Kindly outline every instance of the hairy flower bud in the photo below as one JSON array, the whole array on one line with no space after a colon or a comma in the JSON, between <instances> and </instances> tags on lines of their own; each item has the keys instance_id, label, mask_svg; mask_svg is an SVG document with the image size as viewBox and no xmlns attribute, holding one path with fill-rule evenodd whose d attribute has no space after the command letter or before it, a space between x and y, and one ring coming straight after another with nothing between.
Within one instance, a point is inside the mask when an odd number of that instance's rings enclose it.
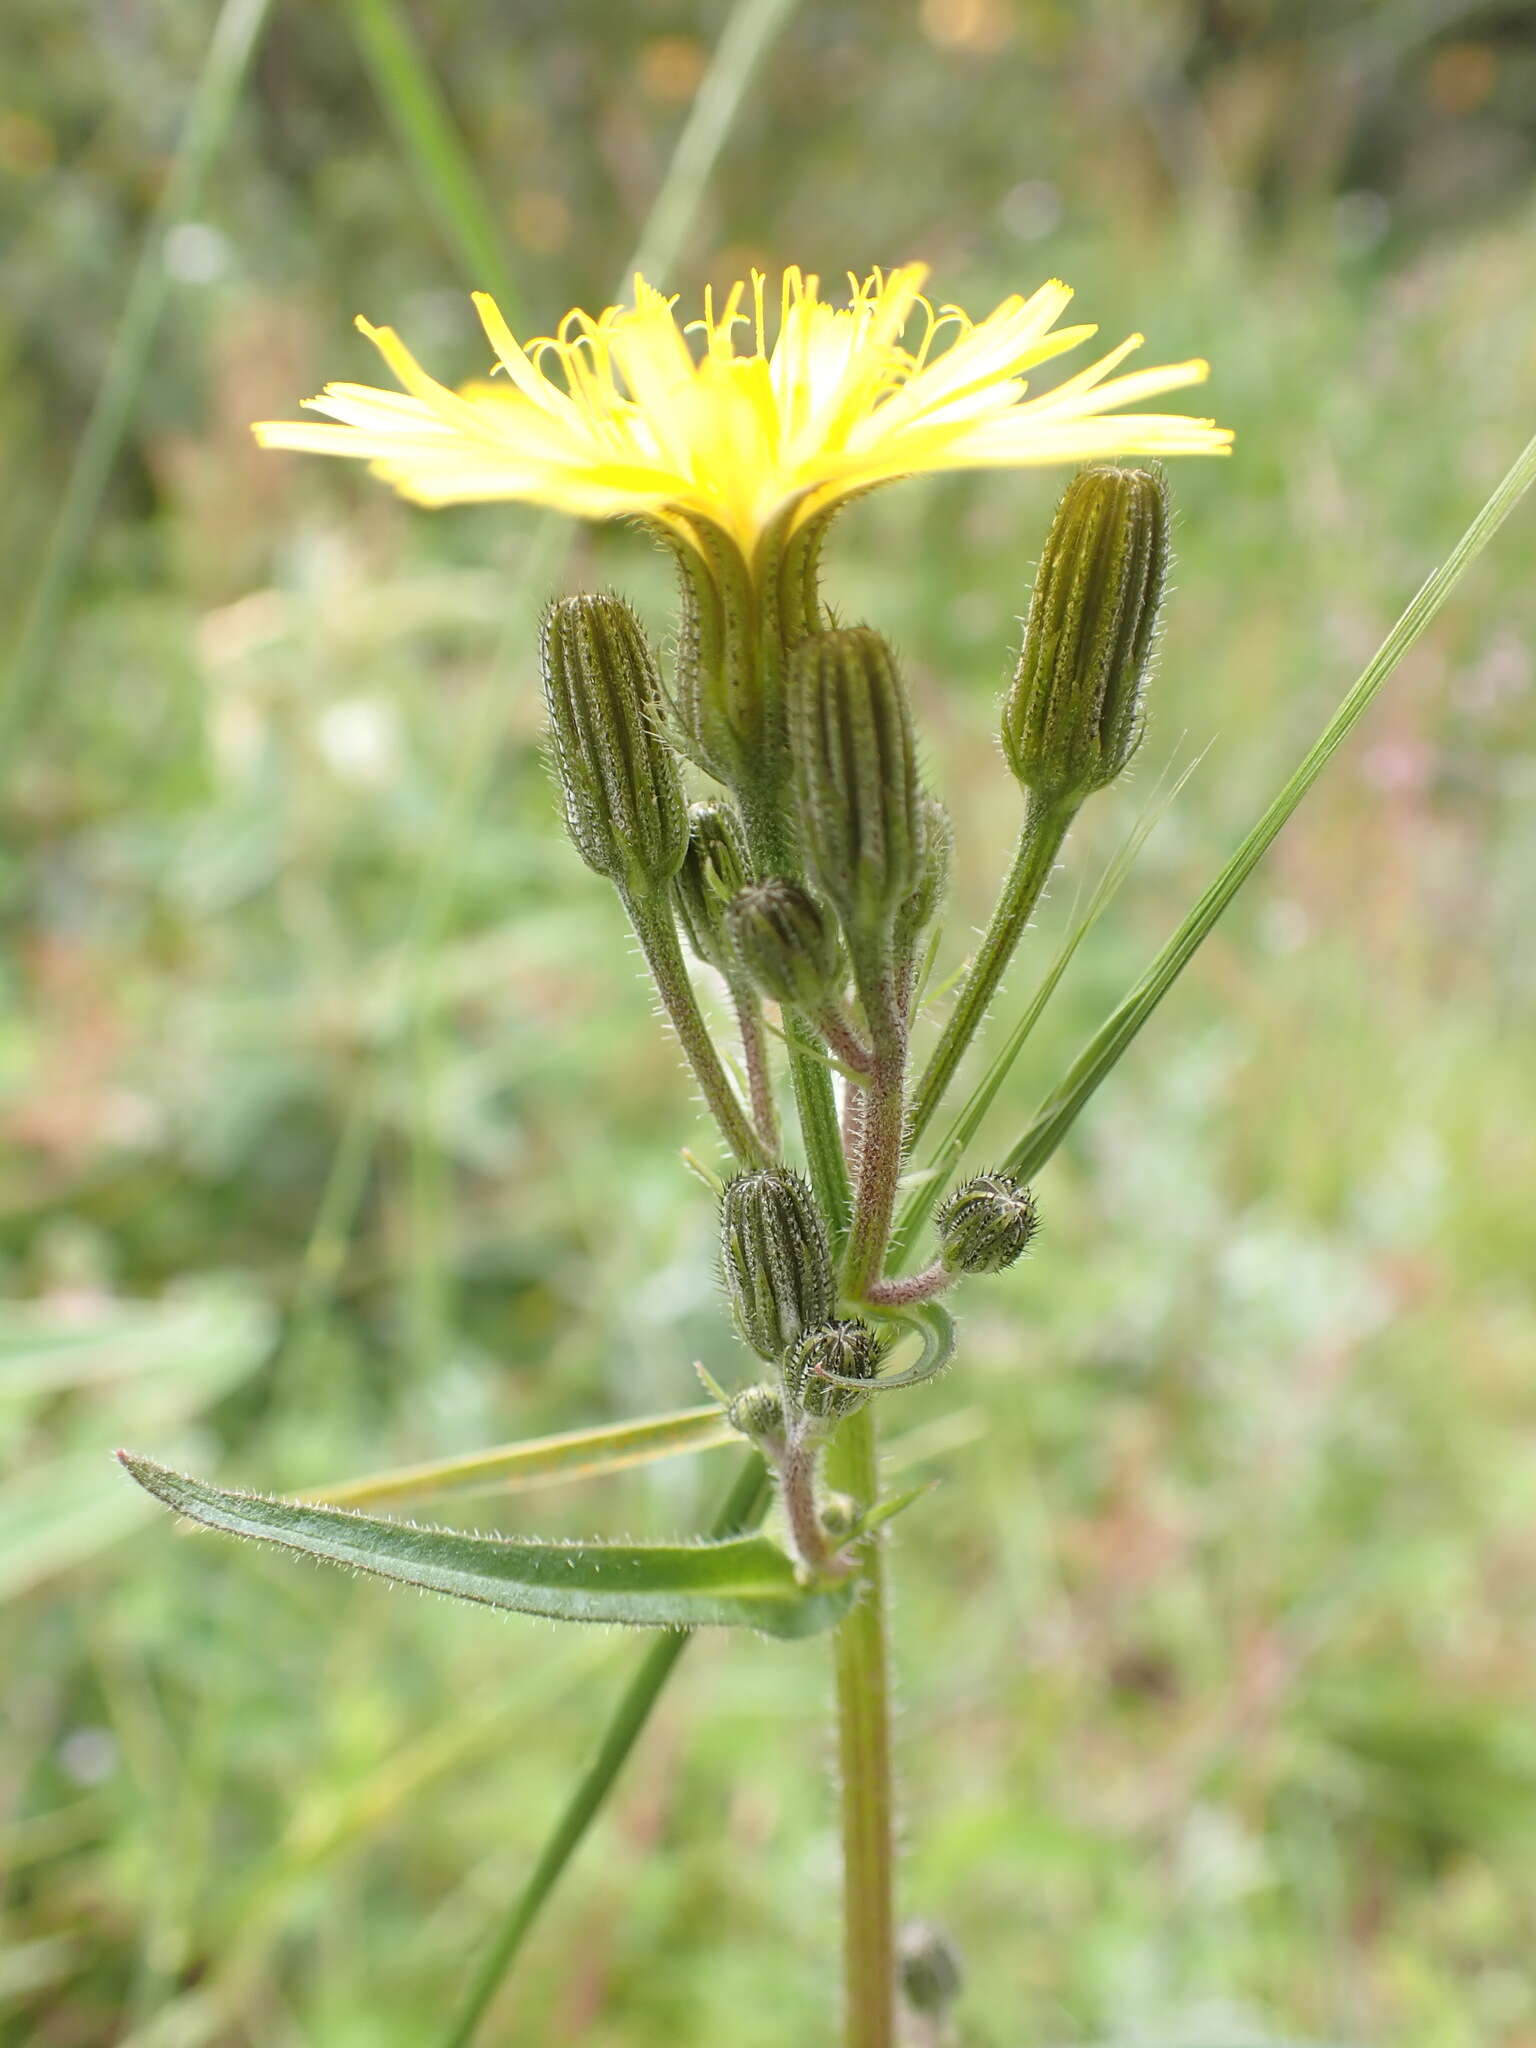
<instances>
[{"instance_id":1,"label":"hairy flower bud","mask_svg":"<svg viewBox=\"0 0 1536 2048\"><path fill-rule=\"evenodd\" d=\"M827 1422L839 1420L862 1407L868 1396L828 1379L826 1373L852 1379L873 1380L886 1347L871 1326L857 1318L829 1322L804 1334L785 1363L786 1391L806 1415Z\"/></svg>"},{"instance_id":2,"label":"hairy flower bud","mask_svg":"<svg viewBox=\"0 0 1536 2048\"><path fill-rule=\"evenodd\" d=\"M1095 465L1074 476L1061 500L1040 560L1018 665L1004 704L1002 738L1009 765L1022 784L1046 799L1074 802L1115 780L1134 753L1144 730L1143 690L1152 657L1169 561L1169 499L1165 479L1154 471Z\"/></svg>"},{"instance_id":3,"label":"hairy flower bud","mask_svg":"<svg viewBox=\"0 0 1536 2048\"><path fill-rule=\"evenodd\" d=\"M970 1274L996 1273L1008 1268L1023 1255L1038 1230L1038 1216L1033 1192L1005 1173L989 1173L975 1177L953 1192L939 1210L936 1218L942 1264L952 1272Z\"/></svg>"},{"instance_id":4,"label":"hairy flower bud","mask_svg":"<svg viewBox=\"0 0 1536 2048\"><path fill-rule=\"evenodd\" d=\"M750 867L743 829L734 809L724 802L711 800L694 803L688 811L689 841L683 862L673 881L673 901L679 924L698 959L725 975L736 973L738 964L726 922L728 904L746 883Z\"/></svg>"},{"instance_id":5,"label":"hairy flower bud","mask_svg":"<svg viewBox=\"0 0 1536 2048\"><path fill-rule=\"evenodd\" d=\"M731 901L726 914L727 930L740 960L761 993L782 1004L814 1012L839 991L846 974L841 941L832 919L806 888L784 878L772 877L748 885Z\"/></svg>"},{"instance_id":6,"label":"hairy flower bud","mask_svg":"<svg viewBox=\"0 0 1536 2048\"><path fill-rule=\"evenodd\" d=\"M811 876L836 908L851 936L885 930L921 881L924 831L912 725L904 687L887 642L866 627L811 635L801 643L791 664L787 692L789 733L802 842Z\"/></svg>"},{"instance_id":7,"label":"hairy flower bud","mask_svg":"<svg viewBox=\"0 0 1536 2048\"><path fill-rule=\"evenodd\" d=\"M835 1289L826 1236L807 1183L794 1172L774 1166L742 1175L726 1184L721 1207L723 1277L737 1326L745 1341L765 1360L780 1363L805 1331L829 1320L834 1305Z\"/></svg>"},{"instance_id":8,"label":"hairy flower bud","mask_svg":"<svg viewBox=\"0 0 1536 2048\"><path fill-rule=\"evenodd\" d=\"M945 2014L958 1998L962 1987L962 1972L958 1956L946 1933L929 1922L913 1922L901 1929L899 1957L902 1988L907 2004L918 2014L938 2018Z\"/></svg>"},{"instance_id":9,"label":"hairy flower bud","mask_svg":"<svg viewBox=\"0 0 1536 2048\"><path fill-rule=\"evenodd\" d=\"M559 600L545 612L541 637L542 674L554 758L567 828L578 851L590 867L636 894L663 888L680 866L687 846L687 819L677 762L658 725L659 679L651 652L633 608L617 597L586 595Z\"/></svg>"},{"instance_id":10,"label":"hairy flower bud","mask_svg":"<svg viewBox=\"0 0 1536 2048\"><path fill-rule=\"evenodd\" d=\"M743 1389L732 1398L725 1412L729 1426L759 1444L782 1443L785 1431L784 1403L780 1389L765 1382Z\"/></svg>"}]
</instances>

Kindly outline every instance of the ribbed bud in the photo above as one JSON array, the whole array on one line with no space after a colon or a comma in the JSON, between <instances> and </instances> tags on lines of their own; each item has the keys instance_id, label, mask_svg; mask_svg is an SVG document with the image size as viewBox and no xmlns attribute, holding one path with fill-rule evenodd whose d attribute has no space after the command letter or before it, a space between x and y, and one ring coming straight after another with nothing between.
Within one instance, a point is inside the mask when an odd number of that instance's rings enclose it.
<instances>
[{"instance_id":1,"label":"ribbed bud","mask_svg":"<svg viewBox=\"0 0 1536 2048\"><path fill-rule=\"evenodd\" d=\"M727 907L746 882L750 867L743 829L735 812L727 803L713 800L697 802L688 811L689 838L684 860L673 881L673 901L679 925L698 959L724 974L734 974L737 963L726 922Z\"/></svg>"},{"instance_id":2,"label":"ribbed bud","mask_svg":"<svg viewBox=\"0 0 1536 2048\"><path fill-rule=\"evenodd\" d=\"M1079 800L1117 778L1136 749L1144 729L1143 691L1152 658L1169 562L1169 499L1165 479L1155 471L1098 466L1083 470L1068 484L1041 555L1019 663L1004 705L1002 738L1009 766L1024 785L1047 799Z\"/></svg>"},{"instance_id":3,"label":"ribbed bud","mask_svg":"<svg viewBox=\"0 0 1536 2048\"><path fill-rule=\"evenodd\" d=\"M748 885L731 901L726 914L728 933L740 960L756 987L773 1001L814 1012L839 991L846 976L841 939L829 914L804 887L780 877L771 877Z\"/></svg>"},{"instance_id":4,"label":"ribbed bud","mask_svg":"<svg viewBox=\"0 0 1536 2048\"><path fill-rule=\"evenodd\" d=\"M931 924L943 907L948 891L954 844L953 828L947 807L939 800L925 793L920 799L923 827L923 856L920 876L917 886L901 907L898 920L898 931L906 941L913 941Z\"/></svg>"},{"instance_id":5,"label":"ribbed bud","mask_svg":"<svg viewBox=\"0 0 1536 2048\"><path fill-rule=\"evenodd\" d=\"M1038 1216L1033 1192L1005 1173L980 1174L956 1190L939 1209L936 1220L942 1264L952 1272L970 1274L996 1273L1014 1264L1027 1249L1038 1229Z\"/></svg>"},{"instance_id":6,"label":"ribbed bud","mask_svg":"<svg viewBox=\"0 0 1536 2048\"><path fill-rule=\"evenodd\" d=\"M726 1419L731 1427L755 1442L782 1442L785 1431L784 1405L781 1390L767 1383L761 1383L743 1390L735 1395L726 1409Z\"/></svg>"},{"instance_id":7,"label":"ribbed bud","mask_svg":"<svg viewBox=\"0 0 1536 2048\"><path fill-rule=\"evenodd\" d=\"M887 642L866 627L812 635L800 644L790 668L787 698L790 743L803 848L811 874L853 935L887 928L922 877L924 831L913 734L904 687Z\"/></svg>"},{"instance_id":8,"label":"ribbed bud","mask_svg":"<svg viewBox=\"0 0 1536 2048\"><path fill-rule=\"evenodd\" d=\"M901 1929L899 1956L902 1989L908 2005L919 2015L941 2018L956 2001L962 1988L962 1973L958 1955L945 1932L928 1922L913 1922Z\"/></svg>"},{"instance_id":9,"label":"ribbed bud","mask_svg":"<svg viewBox=\"0 0 1536 2048\"><path fill-rule=\"evenodd\" d=\"M868 1396L824 1378L827 1373L847 1378L873 1380L886 1347L873 1329L860 1319L831 1321L805 1333L785 1363L785 1385L790 1396L808 1416L827 1421L838 1421L863 1406Z\"/></svg>"},{"instance_id":10,"label":"ribbed bud","mask_svg":"<svg viewBox=\"0 0 1536 2048\"><path fill-rule=\"evenodd\" d=\"M637 893L662 888L676 872L687 848L688 824L677 761L658 727L659 677L640 623L629 604L613 596L580 596L556 601L544 615L541 638L542 673L554 758L567 828L579 853L591 868Z\"/></svg>"},{"instance_id":11,"label":"ribbed bud","mask_svg":"<svg viewBox=\"0 0 1536 2048\"><path fill-rule=\"evenodd\" d=\"M766 1361L781 1362L806 1330L828 1321L836 1298L827 1240L807 1183L798 1175L783 1168L767 1168L737 1177L726 1186L721 1207L723 1276L737 1326L745 1341Z\"/></svg>"}]
</instances>

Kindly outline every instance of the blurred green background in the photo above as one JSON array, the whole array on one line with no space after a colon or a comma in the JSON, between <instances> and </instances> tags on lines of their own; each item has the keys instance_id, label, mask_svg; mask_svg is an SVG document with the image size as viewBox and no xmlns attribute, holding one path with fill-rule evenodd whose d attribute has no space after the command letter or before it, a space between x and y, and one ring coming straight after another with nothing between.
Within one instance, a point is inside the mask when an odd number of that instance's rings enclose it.
<instances>
[{"instance_id":1,"label":"blurred green background","mask_svg":"<svg viewBox=\"0 0 1536 2048\"><path fill-rule=\"evenodd\" d=\"M423 515L346 466L256 454L246 428L335 377L376 375L352 314L393 321L442 375L483 368L465 289L496 281L522 333L613 295L728 15L711 0L373 0L272 6L193 214L154 231L216 11L184 0L10 0L0 34L0 589L16 635L141 255L164 311L58 632L12 697L2 784L6 995L0 1025L0 1666L0 2038L55 2048L428 2048L637 1654L635 1641L491 1618L173 1531L108 1465L116 1441L238 1481L284 1487L694 1400L690 1359L745 1378L714 1295L710 1205L677 1150L706 1140L611 903L558 835L541 762L530 623L549 584L623 586L665 630L665 564L633 533L542 529L513 507ZM970 2048L1129 2040L1202 2048L1293 2038L1410 2048L1536 2045L1536 1510L1533 627L1528 508L1470 576L1040 1185L1046 1231L1028 1267L967 1296L962 1367L885 1418L945 1481L896 1538L906 1904L947 1924L967 1957ZM1167 766L1201 762L1060 992L991 1126L996 1150L1175 921L1535 425L1536 19L1528 5L1277 0L819 0L790 15L750 84L664 281L690 293L755 261L841 272L919 255L972 311L1061 272L1109 339L1143 328L1151 361L1204 352L1235 460L1179 467L1180 565L1148 746L1133 777L1086 813L1007 1002L1008 1015ZM505 2043L811 2045L831 2040L836 1932L824 1645L700 1641L487 2035ZM832 553L830 595L891 631L909 656L935 782L959 813L961 867L946 959L958 961L1009 847L1018 801L995 752L995 699L1059 478L1037 474L904 485L852 511ZM508 1528L657 1533L699 1526L728 1470L719 1453L617 1482L446 1509ZM485 201L482 227L424 173L387 72L391 18L412 35Z\"/></svg>"}]
</instances>

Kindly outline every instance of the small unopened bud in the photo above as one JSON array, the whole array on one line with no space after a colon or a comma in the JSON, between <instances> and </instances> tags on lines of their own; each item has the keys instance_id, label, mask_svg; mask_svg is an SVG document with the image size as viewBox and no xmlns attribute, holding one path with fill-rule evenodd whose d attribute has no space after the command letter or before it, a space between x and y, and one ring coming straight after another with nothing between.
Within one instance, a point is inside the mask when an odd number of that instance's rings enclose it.
<instances>
[{"instance_id":1,"label":"small unopened bud","mask_svg":"<svg viewBox=\"0 0 1536 2048\"><path fill-rule=\"evenodd\" d=\"M829 914L803 886L782 878L772 877L747 885L728 906L726 924L739 959L758 989L773 1001L814 1012L840 991L846 973L840 936Z\"/></svg>"},{"instance_id":2,"label":"small unopened bud","mask_svg":"<svg viewBox=\"0 0 1536 2048\"><path fill-rule=\"evenodd\" d=\"M863 1406L868 1396L825 1376L829 1374L847 1379L874 1380L886 1347L869 1324L857 1319L831 1321L806 1333L795 1347L785 1365L786 1391L806 1415L825 1421L838 1421Z\"/></svg>"},{"instance_id":3,"label":"small unopened bud","mask_svg":"<svg viewBox=\"0 0 1536 2048\"><path fill-rule=\"evenodd\" d=\"M925 793L920 800L923 823L923 857L918 885L900 908L898 930L905 941L914 941L933 921L943 907L948 891L954 844L953 828L947 807L939 800Z\"/></svg>"},{"instance_id":4,"label":"small unopened bud","mask_svg":"<svg viewBox=\"0 0 1536 2048\"><path fill-rule=\"evenodd\" d=\"M905 690L889 646L867 627L811 635L801 643L791 664L787 694L789 732L803 849L813 879L836 908L850 935L885 931L922 879L924 831L913 734Z\"/></svg>"},{"instance_id":5,"label":"small unopened bud","mask_svg":"<svg viewBox=\"0 0 1536 2048\"><path fill-rule=\"evenodd\" d=\"M1020 659L1003 707L1003 744L1010 767L1022 784L1046 799L1073 803L1113 781L1125 767L1144 733L1143 689L1152 659L1169 561L1169 497L1164 477L1150 470L1097 466L1082 470L1066 487L1040 559Z\"/></svg>"},{"instance_id":6,"label":"small unopened bud","mask_svg":"<svg viewBox=\"0 0 1536 2048\"><path fill-rule=\"evenodd\" d=\"M826 1494L820 1502L819 1515L823 1533L835 1543L851 1534L859 1519L859 1504L847 1493L834 1492Z\"/></svg>"},{"instance_id":7,"label":"small unopened bud","mask_svg":"<svg viewBox=\"0 0 1536 2048\"><path fill-rule=\"evenodd\" d=\"M998 1273L1015 1263L1026 1251L1039 1226L1033 1192L1005 1173L979 1175L957 1189L941 1207L936 1218L942 1263L950 1272L970 1274Z\"/></svg>"},{"instance_id":8,"label":"small unopened bud","mask_svg":"<svg viewBox=\"0 0 1536 2048\"><path fill-rule=\"evenodd\" d=\"M953 2006L962 1988L962 1970L954 1946L941 1929L927 1922L912 1922L903 1928L900 1937L900 1970L903 1993L910 2008L924 2017L941 2018Z\"/></svg>"},{"instance_id":9,"label":"small unopened bud","mask_svg":"<svg viewBox=\"0 0 1536 2048\"><path fill-rule=\"evenodd\" d=\"M680 866L687 846L687 819L677 762L658 725L659 677L640 623L630 606L613 596L578 596L555 602L544 615L541 639L542 676L555 763L567 827L578 852L591 868L639 894L664 887Z\"/></svg>"},{"instance_id":10,"label":"small unopened bud","mask_svg":"<svg viewBox=\"0 0 1536 2048\"><path fill-rule=\"evenodd\" d=\"M782 1443L785 1431L784 1403L780 1389L767 1383L761 1383L742 1390L732 1398L725 1412L727 1421L732 1428L757 1443Z\"/></svg>"},{"instance_id":11,"label":"small unopened bud","mask_svg":"<svg viewBox=\"0 0 1536 2048\"><path fill-rule=\"evenodd\" d=\"M806 1330L828 1321L834 1304L835 1290L827 1240L807 1183L797 1174L777 1166L742 1175L726 1184L721 1207L723 1276L737 1326L745 1341L765 1360L781 1362Z\"/></svg>"},{"instance_id":12,"label":"small unopened bud","mask_svg":"<svg viewBox=\"0 0 1536 2048\"><path fill-rule=\"evenodd\" d=\"M673 881L673 900L679 924L698 959L728 976L736 971L737 963L726 923L727 905L745 884L750 868L742 825L731 806L711 799L693 804L688 811L689 839L685 857Z\"/></svg>"}]
</instances>

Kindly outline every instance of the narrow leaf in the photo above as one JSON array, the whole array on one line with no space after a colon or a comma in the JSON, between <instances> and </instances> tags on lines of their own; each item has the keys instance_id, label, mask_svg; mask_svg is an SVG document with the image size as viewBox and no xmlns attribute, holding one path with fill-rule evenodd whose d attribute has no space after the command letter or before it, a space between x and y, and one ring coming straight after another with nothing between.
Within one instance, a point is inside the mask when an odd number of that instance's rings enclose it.
<instances>
[{"instance_id":1,"label":"narrow leaf","mask_svg":"<svg viewBox=\"0 0 1536 2048\"><path fill-rule=\"evenodd\" d=\"M563 1433L465 1455L398 1468L312 1490L310 1498L329 1504L354 1506L469 1488L490 1488L512 1491L606 1474L650 1461L741 1442L716 1404L616 1425Z\"/></svg>"},{"instance_id":2,"label":"narrow leaf","mask_svg":"<svg viewBox=\"0 0 1536 2048\"><path fill-rule=\"evenodd\" d=\"M344 1508L311 1506L210 1486L128 1452L117 1453L131 1477L171 1508L202 1525L279 1546L452 1597L559 1620L682 1629L704 1626L741 1626L786 1639L807 1636L832 1625L852 1602L853 1586L801 1588L787 1555L761 1535L689 1544L624 1545L528 1541L485 1537L368 1517Z\"/></svg>"},{"instance_id":3,"label":"narrow leaf","mask_svg":"<svg viewBox=\"0 0 1536 2048\"><path fill-rule=\"evenodd\" d=\"M1442 608L1462 574L1494 534L1536 476L1536 438L1531 439L1444 562L1426 580L1282 789L1143 975L1095 1035L1058 1087L1044 1100L1028 1130L1006 1159L1006 1171L1028 1180L1055 1151L1090 1098L1129 1047L1397 665Z\"/></svg>"}]
</instances>

